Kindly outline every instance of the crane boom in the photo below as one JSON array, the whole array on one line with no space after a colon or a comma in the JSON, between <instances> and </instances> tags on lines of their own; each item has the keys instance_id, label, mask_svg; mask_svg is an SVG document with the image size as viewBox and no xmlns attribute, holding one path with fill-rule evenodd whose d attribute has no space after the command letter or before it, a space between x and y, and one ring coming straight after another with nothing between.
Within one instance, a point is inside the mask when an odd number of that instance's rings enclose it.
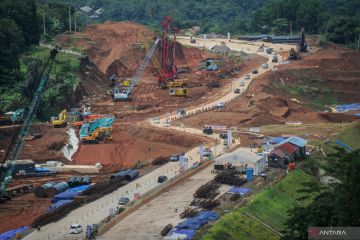
<instances>
[{"instance_id":1,"label":"crane boom","mask_svg":"<svg viewBox=\"0 0 360 240\"><path fill-rule=\"evenodd\" d=\"M51 49L50 55L41 73L41 79L38 87L33 98L28 111L24 119L23 125L15 141L15 144L9 154L9 160L14 160L18 159L19 153L21 152L25 139L28 134L31 124L34 118L40 102L43 92L48 81L51 70L55 60L55 58L58 52L58 48Z\"/></svg>"},{"instance_id":2,"label":"crane boom","mask_svg":"<svg viewBox=\"0 0 360 240\"><path fill-rule=\"evenodd\" d=\"M139 82L140 78L141 75L148 64L153 55L156 48L161 39L157 38L154 43L149 50L139 66L138 67L136 71L134 76L132 77L130 85L128 87L124 87L120 90L117 85L115 86L114 91L114 99L117 100L128 100L131 93L136 84Z\"/></svg>"}]
</instances>

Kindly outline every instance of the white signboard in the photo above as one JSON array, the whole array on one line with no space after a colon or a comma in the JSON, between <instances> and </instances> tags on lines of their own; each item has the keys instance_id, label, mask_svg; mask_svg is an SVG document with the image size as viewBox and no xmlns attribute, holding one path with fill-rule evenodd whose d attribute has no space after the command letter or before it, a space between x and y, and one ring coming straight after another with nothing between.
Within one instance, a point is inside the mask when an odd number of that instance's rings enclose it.
<instances>
[{"instance_id":1,"label":"white signboard","mask_svg":"<svg viewBox=\"0 0 360 240\"><path fill-rule=\"evenodd\" d=\"M227 131L227 136L228 146L230 149L232 142L232 131L230 130Z\"/></svg>"},{"instance_id":2,"label":"white signboard","mask_svg":"<svg viewBox=\"0 0 360 240\"><path fill-rule=\"evenodd\" d=\"M249 130L251 132L260 133L260 128L255 127L251 127Z\"/></svg>"}]
</instances>

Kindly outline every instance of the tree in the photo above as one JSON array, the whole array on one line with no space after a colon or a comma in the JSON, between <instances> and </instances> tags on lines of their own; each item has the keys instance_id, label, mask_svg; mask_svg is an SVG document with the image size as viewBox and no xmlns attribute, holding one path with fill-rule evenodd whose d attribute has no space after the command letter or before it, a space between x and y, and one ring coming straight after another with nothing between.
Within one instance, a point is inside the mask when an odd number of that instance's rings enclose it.
<instances>
[{"instance_id":1,"label":"tree","mask_svg":"<svg viewBox=\"0 0 360 240\"><path fill-rule=\"evenodd\" d=\"M11 85L15 81L16 81L19 76L19 55L24 45L24 40L23 35L21 31L14 21L7 19L0 19L0 86L2 87Z\"/></svg>"},{"instance_id":2,"label":"tree","mask_svg":"<svg viewBox=\"0 0 360 240\"><path fill-rule=\"evenodd\" d=\"M2 0L0 4L0 18L7 18L12 20L16 23L23 33L24 39L26 45L35 44L39 43L40 37L40 32L38 19L36 13L36 6L34 0Z\"/></svg>"},{"instance_id":3,"label":"tree","mask_svg":"<svg viewBox=\"0 0 360 240\"><path fill-rule=\"evenodd\" d=\"M338 43L345 44L350 42L354 42L357 36L356 32L356 28L358 25L357 21L354 17L342 16L333 16L328 22L326 26L327 38L331 41Z\"/></svg>"},{"instance_id":4,"label":"tree","mask_svg":"<svg viewBox=\"0 0 360 240\"><path fill-rule=\"evenodd\" d=\"M283 240L298 239L298 240L307 239L307 232L309 227L323 227L330 226L334 227L341 226L355 227L360 225L360 177L359 173L360 169L360 150L347 153L342 149L338 149L338 152L328 157L328 164L325 168L328 174L329 174L339 180L332 186L332 189L322 190L322 193L309 205L305 207L296 207L290 211L290 217L286 223L287 228L284 232Z\"/></svg>"}]
</instances>

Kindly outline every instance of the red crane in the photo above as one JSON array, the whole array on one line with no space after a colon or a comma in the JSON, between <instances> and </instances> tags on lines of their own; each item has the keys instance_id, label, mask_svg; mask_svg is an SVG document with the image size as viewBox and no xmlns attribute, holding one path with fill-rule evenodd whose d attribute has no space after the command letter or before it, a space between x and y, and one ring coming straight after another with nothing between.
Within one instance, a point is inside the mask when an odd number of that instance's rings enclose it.
<instances>
[{"instance_id":1,"label":"red crane","mask_svg":"<svg viewBox=\"0 0 360 240\"><path fill-rule=\"evenodd\" d=\"M175 63L176 47L176 33L178 32L178 28L174 27L173 29L174 39L172 46L171 46L173 49L170 62L170 45L169 36L171 33L171 24L173 21L173 19L165 15L164 20L165 21L160 21L161 26L162 26L161 57L161 68L159 73L158 74L158 82L160 87L166 87L166 82L167 82L176 78L177 70Z\"/></svg>"}]
</instances>

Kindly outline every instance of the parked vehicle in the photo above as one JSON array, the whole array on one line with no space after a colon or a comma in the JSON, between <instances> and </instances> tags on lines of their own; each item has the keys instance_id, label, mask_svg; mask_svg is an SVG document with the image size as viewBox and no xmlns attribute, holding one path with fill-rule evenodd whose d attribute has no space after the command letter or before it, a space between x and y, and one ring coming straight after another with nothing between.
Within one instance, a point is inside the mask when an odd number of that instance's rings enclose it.
<instances>
[{"instance_id":1,"label":"parked vehicle","mask_svg":"<svg viewBox=\"0 0 360 240\"><path fill-rule=\"evenodd\" d=\"M203 150L203 155L204 157L208 157L212 155L212 151L210 149L206 148L204 149Z\"/></svg>"},{"instance_id":2,"label":"parked vehicle","mask_svg":"<svg viewBox=\"0 0 360 240\"><path fill-rule=\"evenodd\" d=\"M246 75L245 78L245 80L249 80L251 78L250 75Z\"/></svg>"},{"instance_id":3,"label":"parked vehicle","mask_svg":"<svg viewBox=\"0 0 360 240\"><path fill-rule=\"evenodd\" d=\"M153 118L153 123L156 124L160 124L160 118Z\"/></svg>"},{"instance_id":4,"label":"parked vehicle","mask_svg":"<svg viewBox=\"0 0 360 240\"><path fill-rule=\"evenodd\" d=\"M275 55L272 59L273 64L274 63L277 63L278 61L278 57L276 56Z\"/></svg>"},{"instance_id":5,"label":"parked vehicle","mask_svg":"<svg viewBox=\"0 0 360 240\"><path fill-rule=\"evenodd\" d=\"M205 127L203 130L203 134L209 135L213 134L213 129L210 127L212 126L208 127Z\"/></svg>"},{"instance_id":6,"label":"parked vehicle","mask_svg":"<svg viewBox=\"0 0 360 240\"><path fill-rule=\"evenodd\" d=\"M119 205L125 205L130 202L130 199L126 197L121 197L118 202Z\"/></svg>"},{"instance_id":7,"label":"parked vehicle","mask_svg":"<svg viewBox=\"0 0 360 240\"><path fill-rule=\"evenodd\" d=\"M73 224L70 226L69 233L70 234L78 234L82 232L83 230L82 231L82 226L79 224Z\"/></svg>"},{"instance_id":8,"label":"parked vehicle","mask_svg":"<svg viewBox=\"0 0 360 240\"><path fill-rule=\"evenodd\" d=\"M237 87L234 91L235 94L239 94L240 93L240 89L238 88Z\"/></svg>"},{"instance_id":9,"label":"parked vehicle","mask_svg":"<svg viewBox=\"0 0 360 240\"><path fill-rule=\"evenodd\" d=\"M255 68L252 72L252 74L258 74L258 70L256 69Z\"/></svg>"},{"instance_id":10,"label":"parked vehicle","mask_svg":"<svg viewBox=\"0 0 360 240\"><path fill-rule=\"evenodd\" d=\"M158 179L158 183L162 183L166 181L168 178L165 176L159 176Z\"/></svg>"},{"instance_id":11,"label":"parked vehicle","mask_svg":"<svg viewBox=\"0 0 360 240\"><path fill-rule=\"evenodd\" d=\"M240 82L240 86L245 86L245 82Z\"/></svg>"},{"instance_id":12,"label":"parked vehicle","mask_svg":"<svg viewBox=\"0 0 360 240\"><path fill-rule=\"evenodd\" d=\"M227 132L221 132L219 135L220 138L223 139L227 139L227 136L228 138Z\"/></svg>"},{"instance_id":13,"label":"parked vehicle","mask_svg":"<svg viewBox=\"0 0 360 240\"><path fill-rule=\"evenodd\" d=\"M170 126L169 122L165 122L161 125L164 127L170 127Z\"/></svg>"},{"instance_id":14,"label":"parked vehicle","mask_svg":"<svg viewBox=\"0 0 360 240\"><path fill-rule=\"evenodd\" d=\"M269 64L266 63L262 64L262 68L265 69L269 68L268 67L268 65Z\"/></svg>"}]
</instances>

